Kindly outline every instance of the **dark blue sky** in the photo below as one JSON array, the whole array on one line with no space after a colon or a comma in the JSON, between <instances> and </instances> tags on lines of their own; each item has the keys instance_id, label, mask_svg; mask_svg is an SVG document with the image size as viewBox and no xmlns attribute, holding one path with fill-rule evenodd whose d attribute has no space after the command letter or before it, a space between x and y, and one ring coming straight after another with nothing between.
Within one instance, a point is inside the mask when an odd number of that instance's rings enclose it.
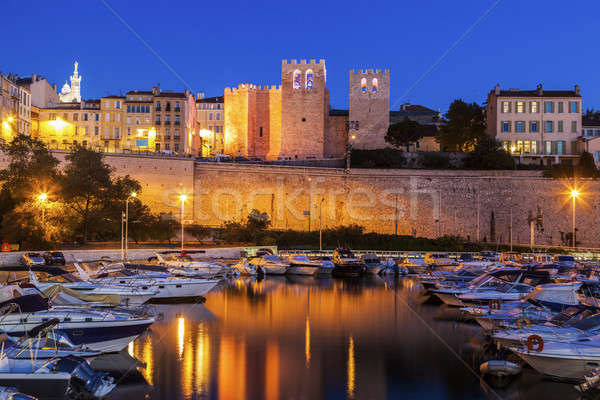
<instances>
[{"instance_id":1,"label":"dark blue sky","mask_svg":"<svg viewBox=\"0 0 600 400\"><path fill-rule=\"evenodd\" d=\"M598 22L599 2L595 0L566 1L550 0L502 0L404 99L400 98L471 25L498 0L364 1L210 1L130 0L42 1L3 0L2 15L3 35L0 71L27 75L34 71L61 86L71 73L74 59L79 60L83 98L89 98L136 89L148 89L159 81L163 89L182 90L186 85L151 53L103 3L104 1L152 47L195 92L202 91L208 96L222 95L224 87L243 82L259 84L280 84L280 59L326 58L331 104L337 108L347 108L348 70L354 68L389 68L391 72L391 107L396 110L404 100L444 110L453 98L482 102L496 82L503 87L533 88L541 81L545 88L564 89L581 84L585 108L600 106L598 55L596 51L599 35Z\"/></svg>"}]
</instances>

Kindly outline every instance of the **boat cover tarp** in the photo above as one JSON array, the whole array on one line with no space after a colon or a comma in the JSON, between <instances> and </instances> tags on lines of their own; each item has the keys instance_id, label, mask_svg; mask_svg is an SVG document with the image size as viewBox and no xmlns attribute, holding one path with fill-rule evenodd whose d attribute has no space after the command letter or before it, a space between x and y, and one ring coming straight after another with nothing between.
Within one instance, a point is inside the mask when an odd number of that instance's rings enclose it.
<instances>
[{"instance_id":1,"label":"boat cover tarp","mask_svg":"<svg viewBox=\"0 0 600 400\"><path fill-rule=\"evenodd\" d=\"M65 287L61 285L54 285L47 288L44 292L47 296L53 299L58 295L62 293L66 294L77 299L82 300L88 302L97 302L118 305L122 302L121 301L120 296L116 294L90 294L82 293L78 291L71 289Z\"/></svg>"}]
</instances>

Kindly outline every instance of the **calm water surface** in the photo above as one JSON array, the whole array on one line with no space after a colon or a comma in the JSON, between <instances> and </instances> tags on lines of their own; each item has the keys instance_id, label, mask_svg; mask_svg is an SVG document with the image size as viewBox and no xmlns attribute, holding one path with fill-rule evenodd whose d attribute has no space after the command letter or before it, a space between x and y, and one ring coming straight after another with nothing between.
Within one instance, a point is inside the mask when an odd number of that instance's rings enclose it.
<instances>
[{"instance_id":1,"label":"calm water surface","mask_svg":"<svg viewBox=\"0 0 600 400\"><path fill-rule=\"evenodd\" d=\"M455 322L441 306L420 304L420 286L410 278L388 279L373 278L356 282L342 280L286 277L259 281L242 279L222 284L206 296L205 304L161 305L155 309L163 317L153 325L152 330L129 346L128 353L146 364L124 376L110 399L281 399L534 399L546 398L578 399L578 394L571 385L542 380L535 372L526 370L522 376L506 388L491 392L469 368L478 371L479 361L472 344L480 329L475 325ZM124 365L134 361L122 356Z\"/></svg>"}]
</instances>

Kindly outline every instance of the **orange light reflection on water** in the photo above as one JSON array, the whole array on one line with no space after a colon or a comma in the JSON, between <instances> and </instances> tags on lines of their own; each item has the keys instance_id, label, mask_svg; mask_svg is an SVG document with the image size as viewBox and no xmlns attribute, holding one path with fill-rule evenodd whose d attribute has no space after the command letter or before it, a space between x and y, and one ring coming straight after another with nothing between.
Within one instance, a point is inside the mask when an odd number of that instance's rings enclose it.
<instances>
[{"instance_id":1,"label":"orange light reflection on water","mask_svg":"<svg viewBox=\"0 0 600 400\"><path fill-rule=\"evenodd\" d=\"M265 367L265 396L266 400L275 400L279 399L280 364L279 359L279 344L276 342L271 342L267 344Z\"/></svg>"},{"instance_id":2,"label":"orange light reflection on water","mask_svg":"<svg viewBox=\"0 0 600 400\"><path fill-rule=\"evenodd\" d=\"M350 336L348 346L348 350L347 373L347 395L350 399L354 398L355 386L355 366L354 345L354 341L352 336Z\"/></svg>"}]
</instances>

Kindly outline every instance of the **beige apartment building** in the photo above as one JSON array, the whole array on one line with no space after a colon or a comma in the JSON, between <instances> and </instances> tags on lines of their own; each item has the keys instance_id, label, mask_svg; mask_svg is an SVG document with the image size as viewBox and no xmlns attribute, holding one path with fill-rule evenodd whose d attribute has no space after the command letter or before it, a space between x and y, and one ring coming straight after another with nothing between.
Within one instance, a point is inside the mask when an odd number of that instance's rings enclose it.
<instances>
[{"instance_id":1,"label":"beige apartment building","mask_svg":"<svg viewBox=\"0 0 600 400\"><path fill-rule=\"evenodd\" d=\"M498 84L488 95L486 111L487 127L488 134L500 141L505 149L525 163L540 163L549 164L567 161L578 157L580 150L578 139L582 134L582 100L579 86L575 85L574 90L544 90L541 84L534 90L523 90L515 89L501 90Z\"/></svg>"},{"instance_id":2,"label":"beige apartment building","mask_svg":"<svg viewBox=\"0 0 600 400\"><path fill-rule=\"evenodd\" d=\"M12 73L7 75L0 74L0 139L5 142L10 140L18 134L31 135L31 93L27 88L18 84L18 76Z\"/></svg>"},{"instance_id":3,"label":"beige apartment building","mask_svg":"<svg viewBox=\"0 0 600 400\"><path fill-rule=\"evenodd\" d=\"M218 96L205 98L200 95L196 101L197 117L200 140L200 149L198 152L200 156L212 156L224 153L224 96Z\"/></svg>"}]
</instances>

